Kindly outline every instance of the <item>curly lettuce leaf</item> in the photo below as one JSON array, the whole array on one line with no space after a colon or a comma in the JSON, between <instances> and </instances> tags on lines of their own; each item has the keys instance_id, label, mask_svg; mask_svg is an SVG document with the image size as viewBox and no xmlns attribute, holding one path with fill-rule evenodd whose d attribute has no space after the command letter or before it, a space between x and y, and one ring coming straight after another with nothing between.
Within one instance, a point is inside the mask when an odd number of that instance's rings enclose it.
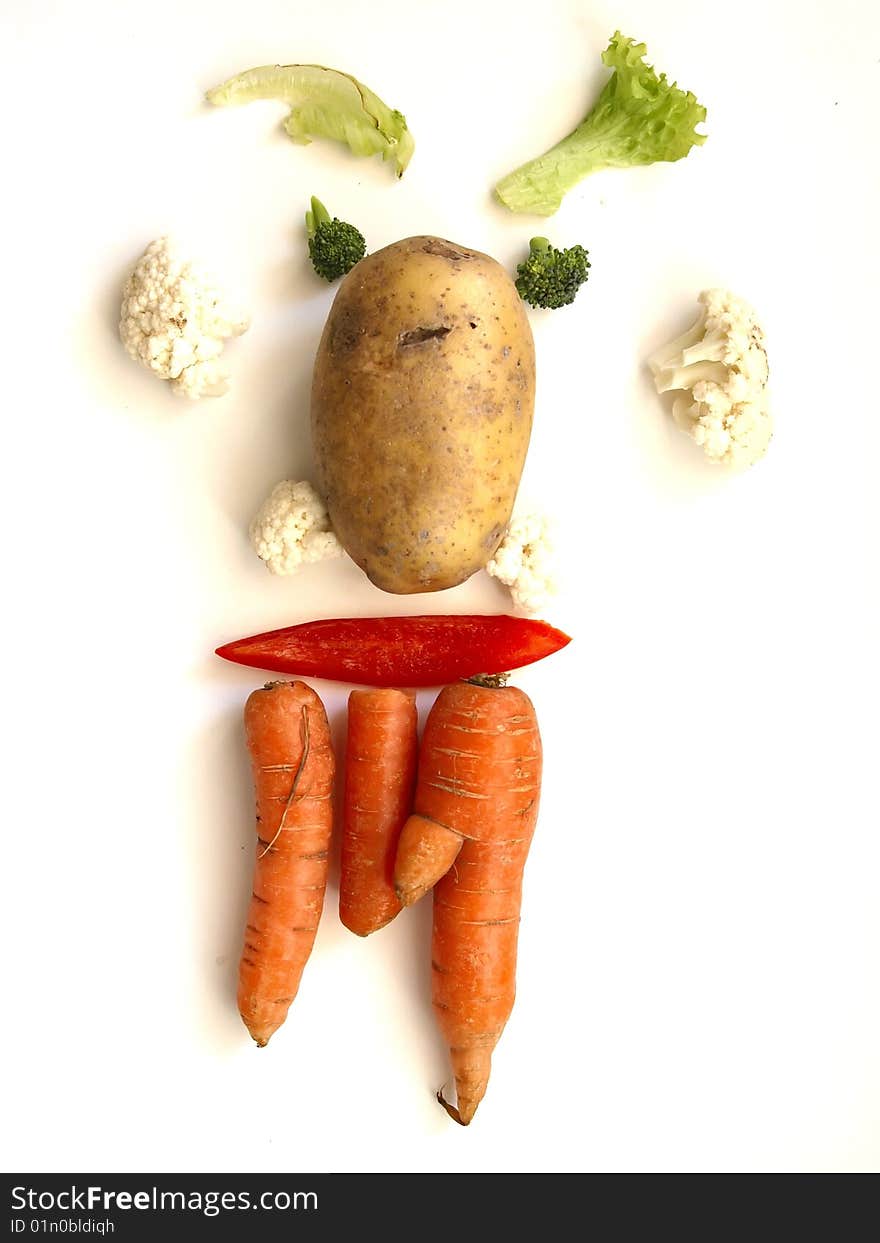
<instances>
[{"instance_id":1,"label":"curly lettuce leaf","mask_svg":"<svg viewBox=\"0 0 880 1243\"><path fill-rule=\"evenodd\" d=\"M564 195L587 175L603 168L619 168L680 160L695 146L705 142L706 135L696 132L696 126L706 119L706 110L691 93L682 90L644 62L647 46L624 37L617 31L602 56L603 63L613 70L592 110L571 134L541 156L521 166L496 185L497 198L512 211L550 216L560 207Z\"/></svg>"},{"instance_id":2,"label":"curly lettuce leaf","mask_svg":"<svg viewBox=\"0 0 880 1243\"><path fill-rule=\"evenodd\" d=\"M235 105L263 99L277 100L290 105L290 113L282 125L292 141L307 145L314 137L343 142L355 156L381 155L383 160L394 162L396 176L401 177L414 153L414 142L403 114L390 108L376 95L351 75L318 65L276 65L257 67L236 75L205 93L209 103L220 106Z\"/></svg>"}]
</instances>

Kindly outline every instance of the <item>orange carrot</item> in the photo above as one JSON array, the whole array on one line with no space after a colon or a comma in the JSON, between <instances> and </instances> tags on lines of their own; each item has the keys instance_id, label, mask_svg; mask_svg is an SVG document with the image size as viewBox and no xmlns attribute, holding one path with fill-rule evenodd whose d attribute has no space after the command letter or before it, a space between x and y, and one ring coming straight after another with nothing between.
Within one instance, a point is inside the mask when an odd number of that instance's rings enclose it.
<instances>
[{"instance_id":1,"label":"orange carrot","mask_svg":"<svg viewBox=\"0 0 880 1243\"><path fill-rule=\"evenodd\" d=\"M513 1007L522 875L537 817L542 759L541 742L533 705L521 690L460 683L444 688L428 716L420 751L414 814L408 818L400 837L394 879L401 902L407 906L434 885L432 988L435 1015L450 1052L457 1095L457 1109L437 1093L440 1101L455 1120L467 1126L486 1092L494 1049Z\"/></svg>"},{"instance_id":2,"label":"orange carrot","mask_svg":"<svg viewBox=\"0 0 880 1243\"><path fill-rule=\"evenodd\" d=\"M257 846L252 900L249 909L239 973L238 1005L243 1021L258 1046L263 1047L285 1019L313 946L325 894L332 823L332 789L334 762L327 716L320 698L305 682L273 682L251 694L245 706L245 728L256 793Z\"/></svg>"},{"instance_id":3,"label":"orange carrot","mask_svg":"<svg viewBox=\"0 0 880 1243\"><path fill-rule=\"evenodd\" d=\"M353 932L363 937L387 924L402 909L393 885L393 867L399 833L411 808L417 761L417 711L414 693L393 689L353 690L349 696L339 912L342 923Z\"/></svg>"}]
</instances>

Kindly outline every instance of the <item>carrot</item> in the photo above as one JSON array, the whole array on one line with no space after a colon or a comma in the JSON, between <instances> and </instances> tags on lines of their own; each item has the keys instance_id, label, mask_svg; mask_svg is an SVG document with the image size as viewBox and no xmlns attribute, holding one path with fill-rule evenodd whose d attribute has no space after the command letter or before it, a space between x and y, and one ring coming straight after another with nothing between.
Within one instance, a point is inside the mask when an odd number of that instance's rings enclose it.
<instances>
[{"instance_id":1,"label":"carrot","mask_svg":"<svg viewBox=\"0 0 880 1243\"><path fill-rule=\"evenodd\" d=\"M417 711L414 693L393 689L353 691L349 696L339 910L341 922L353 932L364 937L387 924L402 909L393 886L393 867L399 833L411 808L417 760Z\"/></svg>"},{"instance_id":2,"label":"carrot","mask_svg":"<svg viewBox=\"0 0 880 1243\"><path fill-rule=\"evenodd\" d=\"M256 793L257 845L252 898L249 909L239 973L238 1005L244 1023L258 1046L264 1047L286 1017L312 949L323 904L332 826L332 789L334 761L326 712L317 694L303 682L273 682L249 695L245 708L245 728Z\"/></svg>"},{"instance_id":3,"label":"carrot","mask_svg":"<svg viewBox=\"0 0 880 1243\"><path fill-rule=\"evenodd\" d=\"M421 744L414 809L401 834L395 868L395 883L402 905L408 905L434 885L432 991L436 1019L449 1048L457 1095L457 1109L438 1092L438 1099L457 1122L468 1125L487 1089L493 1051L513 1007L522 875L537 817L542 759L541 739L532 703L523 692L513 687L495 688L459 682L442 690L429 715Z\"/></svg>"}]
</instances>

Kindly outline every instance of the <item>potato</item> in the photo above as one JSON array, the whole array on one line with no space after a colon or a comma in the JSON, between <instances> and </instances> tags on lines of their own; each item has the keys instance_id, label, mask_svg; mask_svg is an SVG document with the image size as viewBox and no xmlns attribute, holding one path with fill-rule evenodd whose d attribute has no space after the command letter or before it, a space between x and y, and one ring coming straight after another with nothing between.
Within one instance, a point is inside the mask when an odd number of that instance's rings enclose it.
<instances>
[{"instance_id":1,"label":"potato","mask_svg":"<svg viewBox=\"0 0 880 1243\"><path fill-rule=\"evenodd\" d=\"M396 593L429 592L457 585L485 565L498 546L510 517L529 443L534 404L535 372L533 337L521 299L505 270L487 255L432 236L407 238L366 257L342 280L318 348L314 372L311 411L318 486L325 499L335 531L347 552L379 588Z\"/></svg>"}]
</instances>

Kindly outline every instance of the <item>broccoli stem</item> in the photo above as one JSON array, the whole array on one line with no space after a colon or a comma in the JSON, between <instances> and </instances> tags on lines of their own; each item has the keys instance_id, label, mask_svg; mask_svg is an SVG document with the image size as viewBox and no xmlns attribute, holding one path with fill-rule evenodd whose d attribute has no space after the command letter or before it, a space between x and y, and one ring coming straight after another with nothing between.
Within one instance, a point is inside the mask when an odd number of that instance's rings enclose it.
<instances>
[{"instance_id":1,"label":"broccoli stem","mask_svg":"<svg viewBox=\"0 0 880 1243\"><path fill-rule=\"evenodd\" d=\"M315 196L311 196L311 210L307 211L305 218L308 237L310 238L314 237L317 230L322 224L328 223L331 219L330 214L321 202Z\"/></svg>"}]
</instances>

